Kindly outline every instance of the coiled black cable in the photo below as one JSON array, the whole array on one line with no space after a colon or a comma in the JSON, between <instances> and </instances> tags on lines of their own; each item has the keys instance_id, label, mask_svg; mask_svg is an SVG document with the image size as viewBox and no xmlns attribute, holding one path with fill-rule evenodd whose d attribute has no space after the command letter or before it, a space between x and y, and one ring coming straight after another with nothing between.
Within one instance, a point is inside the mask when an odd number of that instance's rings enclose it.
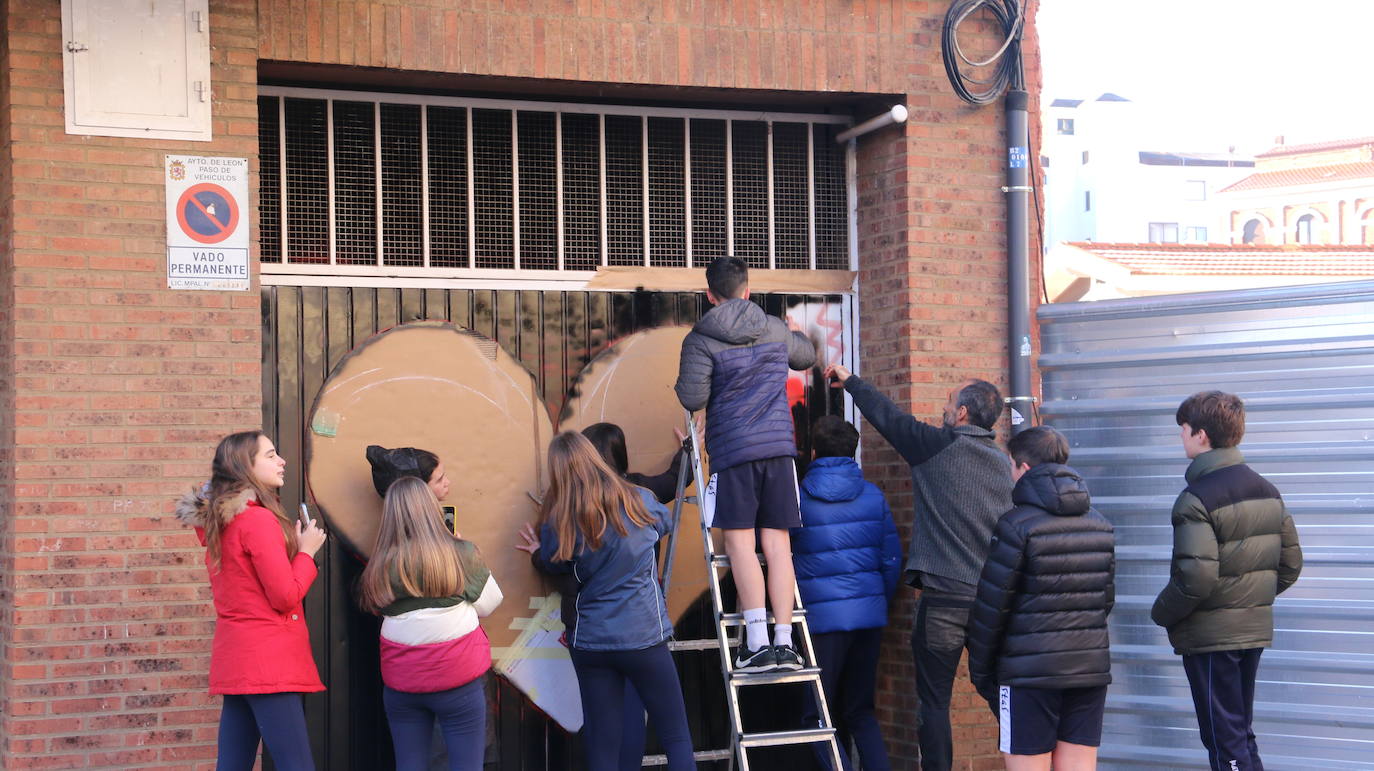
<instances>
[{"instance_id":1,"label":"coiled black cable","mask_svg":"<svg viewBox=\"0 0 1374 771\"><path fill-rule=\"evenodd\" d=\"M956 94L966 102L979 105L988 104L996 100L1010 87L1022 88L1023 84L1020 47L1020 40L1024 22L1024 0L953 0L943 22L942 35L942 56L947 74ZM1003 43L993 55L982 61L971 60L962 52L958 39L958 26L981 8L985 8L999 23L1005 35ZM973 73L985 72L990 67L992 75L979 77Z\"/></svg>"}]
</instances>

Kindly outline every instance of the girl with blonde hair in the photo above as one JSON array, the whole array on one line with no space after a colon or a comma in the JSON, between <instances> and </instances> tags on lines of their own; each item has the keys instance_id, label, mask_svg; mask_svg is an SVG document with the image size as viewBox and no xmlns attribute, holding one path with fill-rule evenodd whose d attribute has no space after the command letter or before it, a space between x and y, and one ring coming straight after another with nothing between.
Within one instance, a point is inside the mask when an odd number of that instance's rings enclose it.
<instances>
[{"instance_id":1,"label":"girl with blonde hair","mask_svg":"<svg viewBox=\"0 0 1374 771\"><path fill-rule=\"evenodd\" d=\"M482 768L485 751L486 705L483 676L491 665L490 644L478 621L498 607L503 597L475 545L446 529L439 503L427 482L415 476L402 476L387 487L377 544L361 579L361 604L364 610L383 616L380 647L385 709L394 743L397 771L420 771L427 768L433 727L437 718L448 753L450 771L477 771Z\"/></svg>"},{"instance_id":2,"label":"girl with blonde hair","mask_svg":"<svg viewBox=\"0 0 1374 771\"><path fill-rule=\"evenodd\" d=\"M541 505L538 538L523 533L522 549L532 552L546 572L573 574L581 585L576 604L576 622L569 637L570 656L578 676L584 714L583 743L589 769L615 769L621 746L625 685L628 680L644 703L666 753L669 771L688 771L695 768L679 678L666 645L673 631L657 576L654 545L670 528L668 511L650 491L631 485L608 465L586 437L571 431L558 434L548 447L549 486Z\"/></svg>"},{"instance_id":3,"label":"girl with blonde hair","mask_svg":"<svg viewBox=\"0 0 1374 771\"><path fill-rule=\"evenodd\" d=\"M317 574L314 556L324 544L327 536L314 522L301 522L285 514L276 492L285 482L285 461L262 431L245 431L224 437L214 453L211 479L199 492L185 494L175 507L179 520L194 527L205 549L216 617L209 674L210 693L223 695L218 742L218 771L248 771L254 766L260 739L279 770L304 771L315 769L306 729L301 693L324 691L313 658L301 603Z\"/></svg>"}]
</instances>

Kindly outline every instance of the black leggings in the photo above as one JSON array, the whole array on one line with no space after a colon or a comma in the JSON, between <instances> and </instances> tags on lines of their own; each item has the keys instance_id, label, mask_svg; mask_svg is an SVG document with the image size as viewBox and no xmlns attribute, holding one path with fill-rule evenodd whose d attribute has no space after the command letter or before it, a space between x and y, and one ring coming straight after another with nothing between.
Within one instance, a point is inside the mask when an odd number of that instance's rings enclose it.
<instances>
[{"instance_id":1,"label":"black leggings","mask_svg":"<svg viewBox=\"0 0 1374 771\"><path fill-rule=\"evenodd\" d=\"M252 771L261 739L265 746L278 771L311 771L315 769L305 722L301 694L297 693L224 695L219 730L217 771Z\"/></svg>"},{"instance_id":2,"label":"black leggings","mask_svg":"<svg viewBox=\"0 0 1374 771\"><path fill-rule=\"evenodd\" d=\"M622 742L625 685L628 680L639 695L668 758L668 771L695 771L695 763L680 682L665 642L646 649L613 651L589 651L571 648L571 656L578 679L584 712L583 743L589 769L617 769Z\"/></svg>"}]
</instances>

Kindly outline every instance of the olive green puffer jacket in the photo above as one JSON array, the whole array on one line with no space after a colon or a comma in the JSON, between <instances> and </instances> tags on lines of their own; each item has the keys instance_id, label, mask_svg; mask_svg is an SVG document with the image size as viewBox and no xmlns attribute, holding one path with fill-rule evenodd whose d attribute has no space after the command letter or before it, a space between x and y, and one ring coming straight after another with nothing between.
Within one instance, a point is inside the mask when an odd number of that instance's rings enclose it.
<instances>
[{"instance_id":1,"label":"olive green puffer jacket","mask_svg":"<svg viewBox=\"0 0 1374 771\"><path fill-rule=\"evenodd\" d=\"M1196 457L1186 471L1188 486L1178 497L1171 512L1174 537L1170 580L1153 605L1152 620L1167 629L1169 639L1177 654L1197 654L1215 651L1267 647L1272 643L1273 629L1272 606L1276 596L1297 581L1303 563L1296 529L1276 488L1246 465L1238 448L1213 449Z\"/></svg>"}]
</instances>

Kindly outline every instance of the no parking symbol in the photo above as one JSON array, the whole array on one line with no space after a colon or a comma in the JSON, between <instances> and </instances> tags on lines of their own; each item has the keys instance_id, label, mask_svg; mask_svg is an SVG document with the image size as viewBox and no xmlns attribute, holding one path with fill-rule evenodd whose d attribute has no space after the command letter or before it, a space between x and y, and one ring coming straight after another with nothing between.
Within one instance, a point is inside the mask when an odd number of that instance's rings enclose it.
<instances>
[{"instance_id":1,"label":"no parking symbol","mask_svg":"<svg viewBox=\"0 0 1374 771\"><path fill-rule=\"evenodd\" d=\"M221 186L211 183L201 183L187 189L180 197L177 203L178 224L185 235L195 241L206 244L217 244L229 238L238 226L239 210L234 197Z\"/></svg>"},{"instance_id":2,"label":"no parking symbol","mask_svg":"<svg viewBox=\"0 0 1374 771\"><path fill-rule=\"evenodd\" d=\"M247 159L185 156L166 156L167 249L168 286L173 289L244 290L249 289L249 229L247 223Z\"/></svg>"}]
</instances>

